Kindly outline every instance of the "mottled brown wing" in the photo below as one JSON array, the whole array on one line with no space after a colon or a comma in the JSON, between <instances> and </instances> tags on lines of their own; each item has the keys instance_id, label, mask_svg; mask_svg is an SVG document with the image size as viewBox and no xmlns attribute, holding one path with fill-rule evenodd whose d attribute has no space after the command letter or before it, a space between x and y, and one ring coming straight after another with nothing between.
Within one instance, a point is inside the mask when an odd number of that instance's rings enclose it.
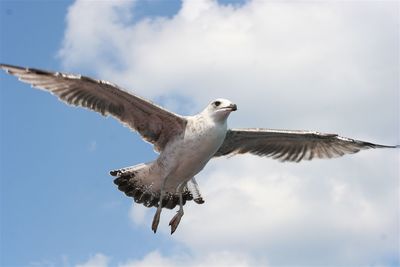
<instances>
[{"instance_id":1,"label":"mottled brown wing","mask_svg":"<svg viewBox=\"0 0 400 267\"><path fill-rule=\"evenodd\" d=\"M305 131L292 131L264 129L233 129L228 131L224 142L214 156L216 157L221 156L249 153L260 156L265 156L284 161L289 161L298 162L302 160L310 160L314 158L330 158L344 156L342 155L355 153L361 150L371 148L393 148L397 146L385 146L338 136L337 134L326 134L317 132Z\"/></svg>"},{"instance_id":2,"label":"mottled brown wing","mask_svg":"<svg viewBox=\"0 0 400 267\"><path fill-rule=\"evenodd\" d=\"M114 117L135 131L139 132L144 139L154 145L156 151L161 151L169 140L180 133L184 131L186 124L186 119L162 108L149 101L127 92L115 85L106 81L98 80L79 75L74 75L56 72L50 72L37 69L0 64L0 67L10 74L14 75L22 81L30 84L34 87L47 91L57 96L63 101L71 105L84 107L100 113L105 116L110 115Z\"/></svg>"}]
</instances>

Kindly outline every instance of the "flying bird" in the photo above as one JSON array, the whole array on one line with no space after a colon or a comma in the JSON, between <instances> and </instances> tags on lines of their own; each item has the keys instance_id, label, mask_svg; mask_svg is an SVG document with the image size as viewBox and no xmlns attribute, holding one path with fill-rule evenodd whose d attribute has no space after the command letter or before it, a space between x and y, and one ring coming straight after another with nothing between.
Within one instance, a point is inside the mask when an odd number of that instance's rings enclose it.
<instances>
[{"instance_id":1,"label":"flying bird","mask_svg":"<svg viewBox=\"0 0 400 267\"><path fill-rule=\"evenodd\" d=\"M170 220L171 234L175 232L184 213L183 207L188 200L200 204L204 203L195 177L212 158L246 153L269 157L283 161L299 162L316 158L332 158L354 153L364 149L375 148L393 148L397 146L388 146L342 137L336 134L329 134L312 131L276 130L260 128L238 129L228 129L227 120L231 112L237 111L237 105L226 99L217 99L208 104L202 112L192 116L183 116L176 114L107 81L93 79L85 76L0 64L0 67L8 73L18 77L20 81L28 83L35 87L49 92L68 104L83 107L100 113L105 116L111 116L142 136L144 140L152 144L159 155L154 161L110 171L115 178L114 182L123 193L147 207L157 207L151 227L155 234L159 223L162 208L172 209L179 205L178 213Z\"/></svg>"}]
</instances>

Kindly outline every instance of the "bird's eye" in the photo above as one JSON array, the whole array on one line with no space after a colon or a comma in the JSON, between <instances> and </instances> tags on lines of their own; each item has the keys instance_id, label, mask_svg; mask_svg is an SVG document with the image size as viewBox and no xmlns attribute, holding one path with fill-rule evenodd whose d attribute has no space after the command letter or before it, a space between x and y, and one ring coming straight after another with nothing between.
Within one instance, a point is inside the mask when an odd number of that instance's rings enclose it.
<instances>
[{"instance_id":1,"label":"bird's eye","mask_svg":"<svg viewBox=\"0 0 400 267\"><path fill-rule=\"evenodd\" d=\"M217 108L221 103L220 101L215 101L214 104Z\"/></svg>"}]
</instances>

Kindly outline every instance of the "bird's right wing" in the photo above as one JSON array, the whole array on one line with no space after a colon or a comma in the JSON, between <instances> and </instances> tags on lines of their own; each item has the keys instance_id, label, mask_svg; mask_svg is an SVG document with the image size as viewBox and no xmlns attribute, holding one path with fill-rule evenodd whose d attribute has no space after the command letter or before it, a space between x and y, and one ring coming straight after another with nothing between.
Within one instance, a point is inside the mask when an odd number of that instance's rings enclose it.
<instances>
[{"instance_id":1,"label":"bird's right wing","mask_svg":"<svg viewBox=\"0 0 400 267\"><path fill-rule=\"evenodd\" d=\"M47 91L56 96L61 100L71 105L84 107L100 113L103 115L111 115L135 131L139 132L144 139L154 145L156 151L161 151L169 140L184 131L187 122L185 118L164 109L149 101L132 94L109 82L95 79L79 75L74 75L56 72L51 72L37 69L20 67L3 64L0 64L0 68L4 69L8 73L17 77L22 81L30 84L34 87Z\"/></svg>"},{"instance_id":2,"label":"bird's right wing","mask_svg":"<svg viewBox=\"0 0 400 267\"><path fill-rule=\"evenodd\" d=\"M336 134L327 134L309 131L292 131L282 130L260 129L233 129L228 131L224 142L214 156L217 157L219 156L249 153L260 156L265 156L284 161L289 161L298 162L302 160L310 160L314 158L330 158L342 156L346 154L352 154L364 149L373 148L394 148L397 146L385 146L343 137Z\"/></svg>"}]
</instances>

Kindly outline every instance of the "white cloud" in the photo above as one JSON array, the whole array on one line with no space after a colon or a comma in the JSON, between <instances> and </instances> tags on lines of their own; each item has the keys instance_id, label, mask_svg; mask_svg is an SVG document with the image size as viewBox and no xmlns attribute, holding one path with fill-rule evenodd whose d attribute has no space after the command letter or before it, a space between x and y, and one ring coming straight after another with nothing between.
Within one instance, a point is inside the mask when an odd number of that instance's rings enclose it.
<instances>
[{"instance_id":1,"label":"white cloud","mask_svg":"<svg viewBox=\"0 0 400 267\"><path fill-rule=\"evenodd\" d=\"M169 258L163 257L159 252L155 251L156 252L151 252L144 257L144 258L140 260L130 261L127 263L120 265L120 267L137 267L158 266L173 267L177 265L173 263L175 262Z\"/></svg>"},{"instance_id":2,"label":"white cloud","mask_svg":"<svg viewBox=\"0 0 400 267\"><path fill-rule=\"evenodd\" d=\"M147 225L148 222L151 218L151 216L149 212L151 210L141 208L141 205L140 205L133 203L130 210L130 217L134 224L139 225Z\"/></svg>"},{"instance_id":3,"label":"white cloud","mask_svg":"<svg viewBox=\"0 0 400 267\"><path fill-rule=\"evenodd\" d=\"M184 1L182 9L173 19L157 18L144 20L132 25L129 21L127 11L134 6L133 2L117 1L110 3L97 3L89 8L90 1L78 1L70 9L62 56L63 61L68 68L76 67L94 70L100 77L110 79L147 97L152 97L177 93L196 100L191 111L197 111L213 98L224 96L238 102L241 112L232 118L232 122L250 125L269 125L273 127L317 127L330 131L337 130L331 126L345 124L351 131L359 134L370 131L369 124L359 121L367 114L371 124L383 126L391 131L374 130L374 134L394 139L394 122L397 114L398 92L396 87L398 62L397 36L395 3L329 3L252 1L240 8L219 5L213 1ZM388 103L376 116L370 110L377 103ZM264 115L251 119L249 114L257 113L262 105ZM366 103L353 109L355 103Z\"/></svg>"},{"instance_id":4,"label":"white cloud","mask_svg":"<svg viewBox=\"0 0 400 267\"><path fill-rule=\"evenodd\" d=\"M300 165L293 164L285 166L277 162L267 162L263 159L241 157L212 163L208 170L198 177L207 204L201 207L191 205L186 208L185 218L176 237L195 251L207 252L222 249L233 251L247 251L257 255L264 255L273 265L290 264L318 265L325 266L330 264L355 266L370 264L386 253L395 255L398 248L398 205L396 191L390 188L398 186L395 169L381 173L385 180L385 185L367 178L369 172L372 168L366 167L361 159L346 159L350 164L342 164L338 162L317 162L312 164ZM380 162L380 166L394 166L396 162L394 157L387 165ZM352 175L342 175L343 171L336 168L343 168ZM373 190L371 182L381 188ZM373 160L380 161L378 156Z\"/></svg>"},{"instance_id":5,"label":"white cloud","mask_svg":"<svg viewBox=\"0 0 400 267\"><path fill-rule=\"evenodd\" d=\"M126 262L114 265L120 267L229 267L242 267L255 266L251 259L246 254L240 253L232 253L227 251L215 252L202 256L201 258L191 257L185 254L177 254L170 256L163 256L158 250L150 252L142 258L137 260L130 260ZM88 262L82 265L77 265L77 267L109 267L107 257L101 254L97 254L97 255L89 259Z\"/></svg>"},{"instance_id":6,"label":"white cloud","mask_svg":"<svg viewBox=\"0 0 400 267\"><path fill-rule=\"evenodd\" d=\"M91 257L90 257L88 261L84 263L80 264L77 264L76 267L106 267L108 266L109 258L106 256L100 253L98 253Z\"/></svg>"},{"instance_id":7,"label":"white cloud","mask_svg":"<svg viewBox=\"0 0 400 267\"><path fill-rule=\"evenodd\" d=\"M158 99L176 111L196 112L210 100L217 97L230 98L239 105L239 111L230 116L230 124L235 127L249 127L298 128L342 133L347 136L385 143L399 143L399 91L398 2L370 2L250 1L241 7L223 6L212 0L196 1L184 0L181 9L173 18L153 18L131 23L135 3L125 1L93 2L78 0L69 10L64 45L60 54L67 69L93 70L101 79L107 79L131 89L139 95ZM175 238L191 250L194 264L188 266L203 266L214 254L245 255L242 266L270 265L377 265L398 262L399 237L399 154L395 150L364 151L359 154L329 161L316 161L299 164L282 164L271 160L245 156L224 160L215 160L197 177L206 200L204 205L189 204ZM158 263L166 266L187 263L185 259L163 256L156 251L138 261L128 262L126 266L147 266ZM130 213L134 223L149 230L152 212L141 207L134 207ZM168 234L167 223L171 212L164 212L160 231ZM179 109L176 98L184 102ZM231 257L218 257L224 262Z\"/></svg>"}]
</instances>

